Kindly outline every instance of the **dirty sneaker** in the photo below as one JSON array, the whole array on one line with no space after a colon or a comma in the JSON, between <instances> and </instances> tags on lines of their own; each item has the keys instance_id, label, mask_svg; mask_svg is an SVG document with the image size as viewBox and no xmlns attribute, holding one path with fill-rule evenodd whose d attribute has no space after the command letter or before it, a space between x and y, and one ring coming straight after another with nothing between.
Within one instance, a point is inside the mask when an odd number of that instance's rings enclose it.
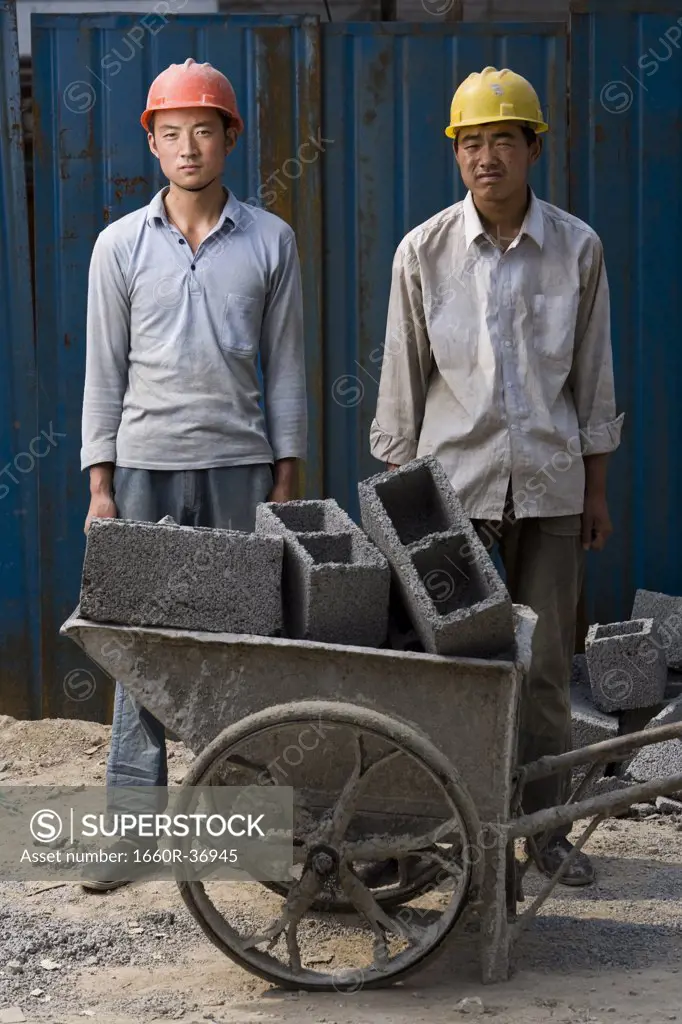
<instances>
[{"instance_id":1,"label":"dirty sneaker","mask_svg":"<svg viewBox=\"0 0 682 1024\"><path fill-rule=\"evenodd\" d=\"M102 892L114 890L131 883L132 878L126 871L126 862L131 860L136 850L149 850L153 853L158 847L155 839L142 840L130 837L120 839L106 851L110 854L124 855L119 862L114 861L94 864L92 870L92 877L84 879L80 883L83 890L90 892Z\"/></svg>"},{"instance_id":2,"label":"dirty sneaker","mask_svg":"<svg viewBox=\"0 0 682 1024\"><path fill-rule=\"evenodd\" d=\"M573 849L573 845L564 837L551 839L539 851L540 860L536 862L538 869L548 877L552 877L560 867ZM572 862L565 874L560 877L559 884L571 886L583 886L591 884L595 881L595 873L594 868L588 856L580 851Z\"/></svg>"}]
</instances>

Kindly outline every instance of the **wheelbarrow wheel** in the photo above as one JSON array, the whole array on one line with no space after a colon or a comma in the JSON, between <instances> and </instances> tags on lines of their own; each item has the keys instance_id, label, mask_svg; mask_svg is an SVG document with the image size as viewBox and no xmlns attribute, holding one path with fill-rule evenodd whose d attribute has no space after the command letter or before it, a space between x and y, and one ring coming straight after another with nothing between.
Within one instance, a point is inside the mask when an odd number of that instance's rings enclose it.
<instances>
[{"instance_id":1,"label":"wheelbarrow wheel","mask_svg":"<svg viewBox=\"0 0 682 1024\"><path fill-rule=\"evenodd\" d=\"M289 882L245 887L235 897L233 885L211 879L177 880L180 893L189 910L210 941L243 968L280 987L317 991L349 991L386 985L406 975L437 953L467 907L478 901L484 863L481 828L473 803L451 762L420 732L406 723L362 707L326 701L307 701L268 708L227 727L196 759L185 778L176 812L190 805L195 787L206 786L222 763L249 764L245 749L266 748L288 728L302 729L324 725L325 742L316 755L333 760L339 751L353 751L354 762L333 803L301 832L294 825L294 844L301 876ZM385 780L387 771L400 783L406 771L424 775L423 784L438 795L438 818L426 829L412 807L405 817L368 818L368 783ZM411 858L424 864L424 875L409 880L382 898L364 884L358 865ZM401 821L399 830L378 831L366 821ZM426 873L431 877L430 890L424 894ZM351 908L354 914L334 914Z\"/></svg>"},{"instance_id":2,"label":"wheelbarrow wheel","mask_svg":"<svg viewBox=\"0 0 682 1024\"><path fill-rule=\"evenodd\" d=\"M438 876L440 869L438 865L424 865L417 862L411 871L409 864L405 877L405 881L401 881L400 864L397 868L397 881L389 886L381 887L368 886L374 898L381 907L387 909L400 906L429 890ZM355 913L355 908L351 901L346 899L337 899L330 896L315 901L310 908L314 911L336 913ZM278 895L287 897L291 889L291 885L282 882L262 881L263 885Z\"/></svg>"}]
</instances>

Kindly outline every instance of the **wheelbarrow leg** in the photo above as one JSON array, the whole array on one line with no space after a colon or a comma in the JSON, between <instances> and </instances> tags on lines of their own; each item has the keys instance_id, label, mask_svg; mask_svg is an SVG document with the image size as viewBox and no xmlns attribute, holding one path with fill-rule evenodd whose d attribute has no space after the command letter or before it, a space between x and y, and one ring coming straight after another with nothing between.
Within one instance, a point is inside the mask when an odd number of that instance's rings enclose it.
<instances>
[{"instance_id":1,"label":"wheelbarrow leg","mask_svg":"<svg viewBox=\"0 0 682 1024\"><path fill-rule=\"evenodd\" d=\"M508 844L506 836L494 828L486 828L485 855L485 865L482 898L480 945L482 983L488 984L505 981L509 978L510 933L507 914L508 896Z\"/></svg>"}]
</instances>

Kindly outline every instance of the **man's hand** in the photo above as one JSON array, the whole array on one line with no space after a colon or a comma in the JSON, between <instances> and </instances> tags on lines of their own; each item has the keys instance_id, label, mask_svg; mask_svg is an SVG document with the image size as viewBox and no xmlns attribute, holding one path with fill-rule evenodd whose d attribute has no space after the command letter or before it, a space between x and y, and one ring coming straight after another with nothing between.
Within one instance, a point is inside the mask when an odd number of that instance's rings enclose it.
<instances>
[{"instance_id":1,"label":"man's hand","mask_svg":"<svg viewBox=\"0 0 682 1024\"><path fill-rule=\"evenodd\" d=\"M84 531L87 536L93 518L116 518L118 514L114 500L111 494L92 494L89 508L85 523Z\"/></svg>"},{"instance_id":2,"label":"man's hand","mask_svg":"<svg viewBox=\"0 0 682 1024\"><path fill-rule=\"evenodd\" d=\"M281 503L290 501L295 499L297 491L298 480L297 473L297 459L283 459L275 462L274 469L274 479L273 486L266 501Z\"/></svg>"},{"instance_id":3,"label":"man's hand","mask_svg":"<svg viewBox=\"0 0 682 1024\"><path fill-rule=\"evenodd\" d=\"M604 547L613 530L605 494L598 494L592 495L586 493L582 518L582 542L584 550L590 550L601 551Z\"/></svg>"},{"instance_id":4,"label":"man's hand","mask_svg":"<svg viewBox=\"0 0 682 1024\"><path fill-rule=\"evenodd\" d=\"M84 529L86 536L93 518L116 518L118 514L113 495L113 487L114 463L101 463L92 465L89 470L90 480L90 505L86 519Z\"/></svg>"},{"instance_id":5,"label":"man's hand","mask_svg":"<svg viewBox=\"0 0 682 1024\"><path fill-rule=\"evenodd\" d=\"M613 529L608 510L606 494L607 469L609 454L596 454L584 457L585 475L585 487L584 506L582 518L582 542L584 550L602 551Z\"/></svg>"}]
</instances>

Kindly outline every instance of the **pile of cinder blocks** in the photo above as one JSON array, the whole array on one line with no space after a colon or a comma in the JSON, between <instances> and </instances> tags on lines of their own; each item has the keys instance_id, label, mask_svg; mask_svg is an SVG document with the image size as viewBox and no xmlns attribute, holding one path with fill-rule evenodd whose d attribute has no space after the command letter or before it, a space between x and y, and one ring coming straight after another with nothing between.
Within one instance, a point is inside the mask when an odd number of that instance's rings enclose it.
<instances>
[{"instance_id":1,"label":"pile of cinder blocks","mask_svg":"<svg viewBox=\"0 0 682 1024\"><path fill-rule=\"evenodd\" d=\"M577 748L621 735L682 721L682 598L638 590L635 596L631 619L624 622L590 626L585 643L585 655L576 655L572 683L573 747ZM594 784L593 792L617 785L624 786L682 773L682 739L641 748L629 761L606 766L606 776ZM682 813L682 793L660 802L661 808Z\"/></svg>"},{"instance_id":2,"label":"pile of cinder blocks","mask_svg":"<svg viewBox=\"0 0 682 1024\"><path fill-rule=\"evenodd\" d=\"M359 484L361 518L364 529L390 563L399 592L425 650L436 654L488 658L513 650L512 604L507 590L463 508L439 461L434 456L425 456L398 469L377 475Z\"/></svg>"},{"instance_id":3,"label":"pile of cinder blocks","mask_svg":"<svg viewBox=\"0 0 682 1024\"><path fill-rule=\"evenodd\" d=\"M154 524L112 519L96 519L89 530L82 578L80 613L91 620L136 626L277 636L368 646L382 646L387 633L390 580L389 565L379 551L333 500L266 504L259 505L254 533L180 526L168 517Z\"/></svg>"},{"instance_id":4,"label":"pile of cinder blocks","mask_svg":"<svg viewBox=\"0 0 682 1024\"><path fill-rule=\"evenodd\" d=\"M82 577L80 614L95 621L134 626L279 636L328 643L419 649L438 654L478 658L508 657L515 655L511 598L436 457L426 456L396 471L379 474L359 484L362 530L333 499L266 503L257 506L253 533L181 526L168 517L157 524L96 518L89 531ZM395 631L400 614L408 628Z\"/></svg>"}]
</instances>

